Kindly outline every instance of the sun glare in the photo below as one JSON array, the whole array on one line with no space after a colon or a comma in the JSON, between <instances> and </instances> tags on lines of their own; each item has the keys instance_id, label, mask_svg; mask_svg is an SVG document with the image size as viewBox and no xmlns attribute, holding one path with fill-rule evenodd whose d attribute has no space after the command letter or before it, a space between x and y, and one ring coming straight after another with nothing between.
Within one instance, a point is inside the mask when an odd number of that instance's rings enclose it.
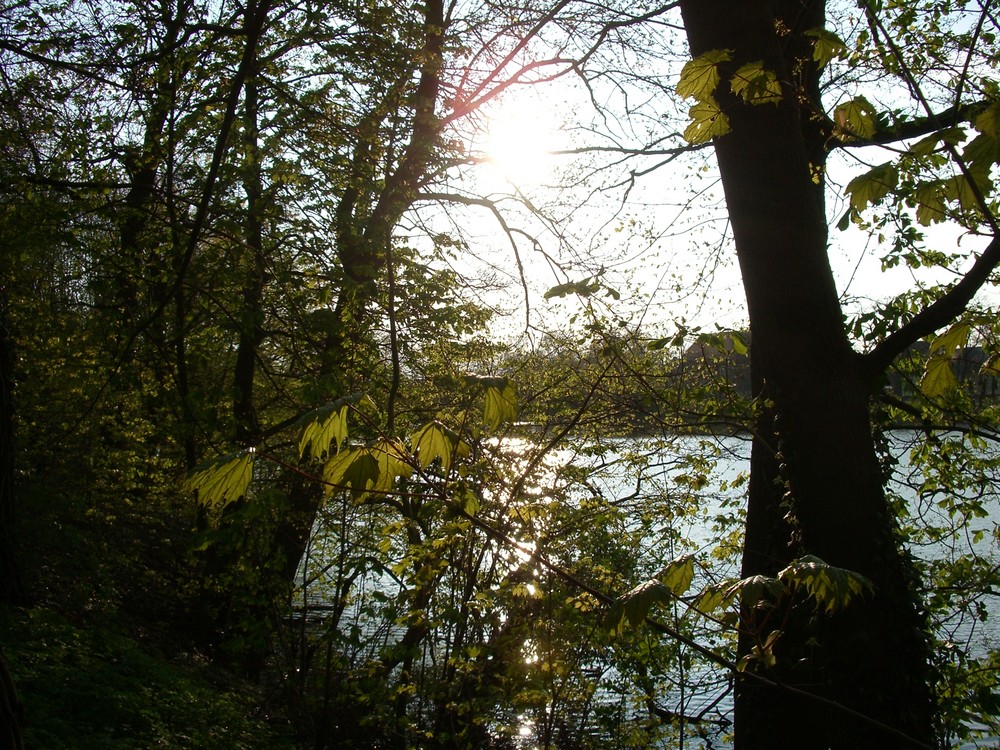
<instances>
[{"instance_id":1,"label":"sun glare","mask_svg":"<svg viewBox=\"0 0 1000 750\"><path fill-rule=\"evenodd\" d=\"M488 163L502 179L519 187L533 187L545 184L552 176L558 128L554 118L539 102L524 100L502 104L490 117L483 145L483 149Z\"/></svg>"}]
</instances>

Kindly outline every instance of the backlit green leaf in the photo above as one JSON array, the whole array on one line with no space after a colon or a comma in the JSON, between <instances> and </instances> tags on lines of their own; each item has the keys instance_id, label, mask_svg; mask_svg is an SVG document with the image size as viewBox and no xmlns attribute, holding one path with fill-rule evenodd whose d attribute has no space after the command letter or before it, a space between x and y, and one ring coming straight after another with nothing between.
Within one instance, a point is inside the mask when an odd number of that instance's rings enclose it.
<instances>
[{"instance_id":1,"label":"backlit green leaf","mask_svg":"<svg viewBox=\"0 0 1000 750\"><path fill-rule=\"evenodd\" d=\"M946 206L943 194L942 181L932 181L918 186L915 191L914 200L916 207L916 217L919 224L925 226L945 220L947 215L945 210Z\"/></svg>"},{"instance_id":2,"label":"backlit green leaf","mask_svg":"<svg viewBox=\"0 0 1000 750\"><path fill-rule=\"evenodd\" d=\"M604 619L604 624L608 631L615 634L623 633L626 626L636 628L644 622L652 606L658 603L665 603L671 601L673 597L672 591L657 580L649 580L636 587L617 599L609 608Z\"/></svg>"},{"instance_id":3,"label":"backlit green leaf","mask_svg":"<svg viewBox=\"0 0 1000 750\"><path fill-rule=\"evenodd\" d=\"M378 408L369 396L361 393L356 393L307 412L297 420L296 425L303 430L299 443L299 455L301 459L308 449L314 458L323 459L328 453L332 443L338 453L341 445L348 438L348 428L347 415L350 408L366 407L373 410Z\"/></svg>"},{"instance_id":4,"label":"backlit green leaf","mask_svg":"<svg viewBox=\"0 0 1000 750\"><path fill-rule=\"evenodd\" d=\"M736 354L746 356L749 351L749 346L743 333L736 331L734 331L729 334L733 350Z\"/></svg>"},{"instance_id":5,"label":"backlit green leaf","mask_svg":"<svg viewBox=\"0 0 1000 750\"><path fill-rule=\"evenodd\" d=\"M796 560L778 574L778 579L792 589L801 587L829 614L848 605L855 597L873 590L871 582L866 578L855 572L833 566L814 556L808 555Z\"/></svg>"},{"instance_id":6,"label":"backlit green leaf","mask_svg":"<svg viewBox=\"0 0 1000 750\"><path fill-rule=\"evenodd\" d=\"M835 34L823 28L818 28L805 31L805 35L814 38L813 58L821 68L826 66L830 61L843 55L846 51L846 44Z\"/></svg>"},{"instance_id":7,"label":"backlit green leaf","mask_svg":"<svg viewBox=\"0 0 1000 750\"><path fill-rule=\"evenodd\" d=\"M976 116L973 121L973 126L979 133L995 139L1000 138L1000 102L994 103Z\"/></svg>"},{"instance_id":8,"label":"backlit green leaf","mask_svg":"<svg viewBox=\"0 0 1000 750\"><path fill-rule=\"evenodd\" d=\"M694 576L694 556L689 554L677 558L669 563L665 569L658 576L660 581L676 596L684 594L690 586Z\"/></svg>"},{"instance_id":9,"label":"backlit green leaf","mask_svg":"<svg viewBox=\"0 0 1000 750\"><path fill-rule=\"evenodd\" d=\"M722 136L731 131L728 117L723 113L714 97L708 97L689 108L689 116L691 121L684 133L684 137L690 144L695 145L707 142L713 138Z\"/></svg>"},{"instance_id":10,"label":"backlit green leaf","mask_svg":"<svg viewBox=\"0 0 1000 750\"><path fill-rule=\"evenodd\" d=\"M776 578L756 575L737 581L726 590L726 595L733 597L738 593L743 607L754 607L762 604L772 604L783 597L788 592L783 583Z\"/></svg>"},{"instance_id":11,"label":"backlit green leaf","mask_svg":"<svg viewBox=\"0 0 1000 750\"><path fill-rule=\"evenodd\" d=\"M992 182L986 174L973 174L978 191L974 188L973 183L964 173L945 180L943 184L945 197L951 201L957 201L960 209L965 211L976 210L980 209L979 195L988 195L992 190Z\"/></svg>"},{"instance_id":12,"label":"backlit green leaf","mask_svg":"<svg viewBox=\"0 0 1000 750\"><path fill-rule=\"evenodd\" d=\"M964 347L967 341L971 331L971 326L968 322L960 321L952 326L946 331L933 339L930 345L930 352L934 355L942 355L950 359L959 347Z\"/></svg>"},{"instance_id":13,"label":"backlit green leaf","mask_svg":"<svg viewBox=\"0 0 1000 750\"><path fill-rule=\"evenodd\" d=\"M965 346L972 328L968 322L960 321L932 340L929 347L931 355L926 363L924 373L920 381L920 389L923 394L929 397L938 397L957 387L957 380L952 368L951 360L958 348Z\"/></svg>"},{"instance_id":14,"label":"backlit green leaf","mask_svg":"<svg viewBox=\"0 0 1000 750\"><path fill-rule=\"evenodd\" d=\"M941 143L947 143L955 145L964 140L966 132L964 128L960 127L952 127L936 132L922 139L913 145L910 149L910 153L916 156L926 156L934 152Z\"/></svg>"},{"instance_id":15,"label":"backlit green leaf","mask_svg":"<svg viewBox=\"0 0 1000 750\"><path fill-rule=\"evenodd\" d=\"M862 140L870 138L876 131L876 110L868 100L860 96L836 107L833 114L834 123L841 138L848 140Z\"/></svg>"},{"instance_id":16,"label":"backlit green leaf","mask_svg":"<svg viewBox=\"0 0 1000 750\"><path fill-rule=\"evenodd\" d=\"M684 98L690 97L700 101L709 98L714 92L720 80L720 75L718 69L719 64L732 59L732 50L711 50L689 61L683 66L677 88L677 93Z\"/></svg>"},{"instance_id":17,"label":"backlit green leaf","mask_svg":"<svg viewBox=\"0 0 1000 750\"><path fill-rule=\"evenodd\" d=\"M440 459L443 472L447 474L456 455L469 455L470 450L468 445L460 440L458 435L441 423L435 420L425 425L412 436L411 443L411 450L416 456L421 469L425 469L436 460Z\"/></svg>"},{"instance_id":18,"label":"backlit green leaf","mask_svg":"<svg viewBox=\"0 0 1000 750\"><path fill-rule=\"evenodd\" d=\"M852 179L846 187L846 191L849 195L851 208L858 213L868 206L876 203L897 187L899 174L896 166L891 163L886 163L873 168L866 173Z\"/></svg>"},{"instance_id":19,"label":"backlit green leaf","mask_svg":"<svg viewBox=\"0 0 1000 750\"><path fill-rule=\"evenodd\" d=\"M185 491L196 491L199 503L206 506L224 506L244 496L252 478L254 452L250 450L245 450L206 462L195 468L183 484Z\"/></svg>"},{"instance_id":20,"label":"backlit green leaf","mask_svg":"<svg viewBox=\"0 0 1000 750\"><path fill-rule=\"evenodd\" d=\"M412 460L401 441L394 439L380 439L370 450L377 460L379 473L375 488L384 492L391 490L397 478L411 476L413 472Z\"/></svg>"},{"instance_id":21,"label":"backlit green leaf","mask_svg":"<svg viewBox=\"0 0 1000 750\"><path fill-rule=\"evenodd\" d=\"M706 615L712 615L719 610L731 606L737 593L732 581L725 581L720 583L708 585L693 601L691 605L693 610Z\"/></svg>"},{"instance_id":22,"label":"backlit green leaf","mask_svg":"<svg viewBox=\"0 0 1000 750\"><path fill-rule=\"evenodd\" d=\"M397 478L410 476L413 470L410 458L401 442L397 440L381 439L370 446L355 448L345 451L331 458L325 465L323 475L327 496L336 490L351 489L358 500L363 500L373 493L384 494L392 491Z\"/></svg>"},{"instance_id":23,"label":"backlit green leaf","mask_svg":"<svg viewBox=\"0 0 1000 750\"><path fill-rule=\"evenodd\" d=\"M363 492L373 486L378 478L378 463L366 448L354 448L342 452L331 458L324 466L323 479L326 484L326 495L330 494L337 490L352 489L357 492Z\"/></svg>"},{"instance_id":24,"label":"backlit green leaf","mask_svg":"<svg viewBox=\"0 0 1000 750\"><path fill-rule=\"evenodd\" d=\"M963 157L972 173L983 176L988 176L992 167L1000 162L1000 137L985 133L980 133L966 145L963 151Z\"/></svg>"},{"instance_id":25,"label":"backlit green leaf","mask_svg":"<svg viewBox=\"0 0 1000 750\"><path fill-rule=\"evenodd\" d=\"M958 384L949 360L941 357L936 357L929 359L919 385L921 392L927 397L938 397L954 389Z\"/></svg>"},{"instance_id":26,"label":"backlit green leaf","mask_svg":"<svg viewBox=\"0 0 1000 750\"><path fill-rule=\"evenodd\" d=\"M493 386L487 387L485 395L484 414L484 422L492 430L496 430L502 423L515 421L517 416L517 398L516 391L510 383L506 383L503 387Z\"/></svg>"},{"instance_id":27,"label":"backlit green leaf","mask_svg":"<svg viewBox=\"0 0 1000 750\"><path fill-rule=\"evenodd\" d=\"M772 71L766 69L761 61L741 65L729 83L733 92L743 98L746 102L756 105L770 103L778 103L782 98L782 92L780 84Z\"/></svg>"},{"instance_id":28,"label":"backlit green leaf","mask_svg":"<svg viewBox=\"0 0 1000 750\"><path fill-rule=\"evenodd\" d=\"M341 444L348 438L347 416L349 406L345 403L338 407L334 406L325 411L323 409L317 410L314 418L307 422L299 442L299 455L301 459L308 449L315 458L323 459L327 454L332 444L335 448L335 452L339 453Z\"/></svg>"}]
</instances>

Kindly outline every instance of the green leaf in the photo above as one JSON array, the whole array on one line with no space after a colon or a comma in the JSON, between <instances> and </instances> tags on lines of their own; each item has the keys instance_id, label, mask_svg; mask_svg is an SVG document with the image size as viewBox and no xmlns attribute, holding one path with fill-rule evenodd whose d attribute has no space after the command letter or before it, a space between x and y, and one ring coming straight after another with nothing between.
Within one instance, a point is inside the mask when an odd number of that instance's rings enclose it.
<instances>
[{"instance_id":1,"label":"green leaf","mask_svg":"<svg viewBox=\"0 0 1000 750\"><path fill-rule=\"evenodd\" d=\"M963 151L963 158L968 165L971 172L982 177L988 177L991 168L1000 161L1000 139L992 134L980 133L966 145Z\"/></svg>"},{"instance_id":2,"label":"green leaf","mask_svg":"<svg viewBox=\"0 0 1000 750\"><path fill-rule=\"evenodd\" d=\"M339 454L341 444L348 438L347 416L349 407L345 402L339 408L335 404L314 411L315 416L305 425L298 446L300 460L308 449L315 458L321 459L327 456L332 442Z\"/></svg>"},{"instance_id":3,"label":"green leaf","mask_svg":"<svg viewBox=\"0 0 1000 750\"><path fill-rule=\"evenodd\" d=\"M474 491L466 487L465 490L461 496L460 501L461 507L464 512L470 516L474 516L480 509L480 502L478 497Z\"/></svg>"},{"instance_id":4,"label":"green leaf","mask_svg":"<svg viewBox=\"0 0 1000 750\"><path fill-rule=\"evenodd\" d=\"M930 344L930 354L920 381L919 386L922 393L929 398L941 396L957 387L957 380L952 368L951 360L958 348L964 346L971 331L971 325L965 322L959 322L943 333L934 338Z\"/></svg>"},{"instance_id":5,"label":"green leaf","mask_svg":"<svg viewBox=\"0 0 1000 750\"><path fill-rule=\"evenodd\" d=\"M953 145L960 143L965 139L966 132L964 128L960 127L952 127L933 133L914 144L910 149L910 153L916 156L927 156L934 152L938 147L938 143L947 143Z\"/></svg>"},{"instance_id":6,"label":"green leaf","mask_svg":"<svg viewBox=\"0 0 1000 750\"><path fill-rule=\"evenodd\" d=\"M517 414L517 398L516 391L511 384L506 382L503 386L490 386L486 389L484 409L484 422L490 429L495 431L503 422L512 422L516 420Z\"/></svg>"},{"instance_id":7,"label":"green leaf","mask_svg":"<svg viewBox=\"0 0 1000 750\"><path fill-rule=\"evenodd\" d=\"M748 103L755 105L780 102L782 98L781 86L773 72L765 68L762 61L744 64L736 72L731 80L730 85L733 92L741 97Z\"/></svg>"},{"instance_id":8,"label":"green leaf","mask_svg":"<svg viewBox=\"0 0 1000 750\"><path fill-rule=\"evenodd\" d=\"M509 379L505 377L488 376L480 375L473 373L466 373L464 377L466 385L472 387L491 388L489 387L504 388L509 384Z\"/></svg>"},{"instance_id":9,"label":"green leaf","mask_svg":"<svg viewBox=\"0 0 1000 750\"><path fill-rule=\"evenodd\" d=\"M673 597L672 591L657 580L653 579L645 582L634 588L616 600L609 608L604 619L605 629L614 634L621 634L627 626L635 628L644 622L652 606L658 603L665 603L671 601Z\"/></svg>"},{"instance_id":10,"label":"green leaf","mask_svg":"<svg viewBox=\"0 0 1000 750\"><path fill-rule=\"evenodd\" d=\"M791 589L802 588L829 614L848 605L856 596L873 591L873 586L868 579L855 572L833 566L814 556L808 555L796 560L778 574L778 579L784 583Z\"/></svg>"},{"instance_id":11,"label":"green leaf","mask_svg":"<svg viewBox=\"0 0 1000 750\"><path fill-rule=\"evenodd\" d=\"M830 61L843 55L847 49L846 44L835 34L823 28L816 28L805 31L804 35L814 38L813 58L818 64L820 68L825 67Z\"/></svg>"},{"instance_id":12,"label":"green leaf","mask_svg":"<svg viewBox=\"0 0 1000 750\"><path fill-rule=\"evenodd\" d=\"M914 198L916 205L916 216L918 223L924 226L943 221L947 218L946 209L942 186L943 181L938 180L918 185L915 191Z\"/></svg>"},{"instance_id":13,"label":"green leaf","mask_svg":"<svg viewBox=\"0 0 1000 750\"><path fill-rule=\"evenodd\" d=\"M254 451L245 450L205 462L194 469L184 483L183 487L185 491L196 491L199 503L206 506L224 506L244 496L252 479Z\"/></svg>"},{"instance_id":14,"label":"green leaf","mask_svg":"<svg viewBox=\"0 0 1000 750\"><path fill-rule=\"evenodd\" d=\"M971 181L964 174L953 176L943 182L945 196L948 200L957 201L960 208L965 211L974 211L980 208L979 199ZM986 195L992 191L992 182L986 174L973 174L979 194Z\"/></svg>"},{"instance_id":15,"label":"green leaf","mask_svg":"<svg viewBox=\"0 0 1000 750\"><path fill-rule=\"evenodd\" d=\"M836 107L833 114L833 119L839 135L846 140L864 140L873 136L876 131L876 111L871 102L860 96Z\"/></svg>"},{"instance_id":16,"label":"green leaf","mask_svg":"<svg viewBox=\"0 0 1000 750\"><path fill-rule=\"evenodd\" d=\"M399 440L380 439L371 446L355 448L342 452L329 460L324 467L323 479L327 486L326 491L327 496L338 489L351 489L359 501L374 493L384 494L392 491L396 478L410 476L413 471L410 458Z\"/></svg>"},{"instance_id":17,"label":"green leaf","mask_svg":"<svg viewBox=\"0 0 1000 750\"><path fill-rule=\"evenodd\" d=\"M960 321L943 333L937 336L931 341L929 350L932 355L941 355L950 359L959 347L964 347L967 341L971 331L971 326L968 322Z\"/></svg>"},{"instance_id":18,"label":"green leaf","mask_svg":"<svg viewBox=\"0 0 1000 750\"><path fill-rule=\"evenodd\" d=\"M570 282L558 285L547 290L544 295L544 299L550 299L556 297L564 297L575 292L576 290L576 282Z\"/></svg>"},{"instance_id":19,"label":"green leaf","mask_svg":"<svg viewBox=\"0 0 1000 750\"><path fill-rule=\"evenodd\" d=\"M375 484L378 478L378 464L368 450L363 448L355 448L341 452L332 458L324 465L323 479L326 484L325 490L327 495L339 490L350 488L357 492L365 491Z\"/></svg>"},{"instance_id":20,"label":"green leaf","mask_svg":"<svg viewBox=\"0 0 1000 750\"><path fill-rule=\"evenodd\" d=\"M690 586L694 576L694 555L689 554L681 556L670 562L658 576L659 580L676 596L680 596L686 592Z\"/></svg>"},{"instance_id":21,"label":"green leaf","mask_svg":"<svg viewBox=\"0 0 1000 750\"><path fill-rule=\"evenodd\" d=\"M738 592L741 602L741 606L751 608L763 604L770 604L779 600L787 593L786 587L776 578L759 575L755 575L738 581L731 585L726 592L726 596L735 596Z\"/></svg>"},{"instance_id":22,"label":"green leaf","mask_svg":"<svg viewBox=\"0 0 1000 750\"><path fill-rule=\"evenodd\" d=\"M370 397L362 393L356 393L307 412L298 419L295 426L303 428L299 443L299 455L301 459L308 449L315 458L323 458L328 454L331 443L334 443L338 453L341 445L348 437L347 414L351 407L359 408L365 406L373 410L378 409Z\"/></svg>"},{"instance_id":23,"label":"green leaf","mask_svg":"<svg viewBox=\"0 0 1000 750\"><path fill-rule=\"evenodd\" d=\"M683 66L677 88L677 93L684 98L691 97L701 102L711 97L718 85L720 78L718 67L720 63L732 60L732 50L711 50L689 61Z\"/></svg>"},{"instance_id":24,"label":"green leaf","mask_svg":"<svg viewBox=\"0 0 1000 750\"><path fill-rule=\"evenodd\" d=\"M994 139L1000 139L1000 102L996 102L975 117L973 121L973 127L981 134Z\"/></svg>"},{"instance_id":25,"label":"green leaf","mask_svg":"<svg viewBox=\"0 0 1000 750\"><path fill-rule=\"evenodd\" d=\"M919 384L920 391L926 396L931 398L941 396L957 387L957 380L952 369L950 361L942 357L935 357L928 360Z\"/></svg>"},{"instance_id":26,"label":"green leaf","mask_svg":"<svg viewBox=\"0 0 1000 750\"><path fill-rule=\"evenodd\" d=\"M383 492L391 490L397 477L410 477L413 473L412 460L401 441L394 439L381 439L370 449L377 460L379 471L379 475L375 488Z\"/></svg>"},{"instance_id":27,"label":"green leaf","mask_svg":"<svg viewBox=\"0 0 1000 750\"><path fill-rule=\"evenodd\" d=\"M775 666L777 660L773 652L774 646L783 634L783 631L777 629L771 631L763 642L753 646L750 652L744 655L738 663L736 668L738 672L742 672L746 670L749 665L755 662L759 663L766 668L771 668Z\"/></svg>"},{"instance_id":28,"label":"green leaf","mask_svg":"<svg viewBox=\"0 0 1000 750\"><path fill-rule=\"evenodd\" d=\"M845 231L849 228L852 218L857 216L856 212L849 208L847 209L841 217L836 226L839 231Z\"/></svg>"},{"instance_id":29,"label":"green leaf","mask_svg":"<svg viewBox=\"0 0 1000 750\"><path fill-rule=\"evenodd\" d=\"M689 116L692 121L685 130L684 137L690 144L695 145L707 142L713 138L722 136L731 131L728 117L723 113L714 97L708 97L698 102L689 109Z\"/></svg>"},{"instance_id":30,"label":"green leaf","mask_svg":"<svg viewBox=\"0 0 1000 750\"><path fill-rule=\"evenodd\" d=\"M724 581L716 584L710 584L697 595L691 604L693 610L706 615L711 615L721 609L731 606L737 593L732 581Z\"/></svg>"},{"instance_id":31,"label":"green leaf","mask_svg":"<svg viewBox=\"0 0 1000 750\"><path fill-rule=\"evenodd\" d=\"M734 353L745 356L749 353L749 346L743 333L736 331L730 333Z\"/></svg>"},{"instance_id":32,"label":"green leaf","mask_svg":"<svg viewBox=\"0 0 1000 750\"><path fill-rule=\"evenodd\" d=\"M425 425L411 437L411 451L416 455L420 468L425 469L436 460L440 459L443 473L447 474L456 455L463 456L468 456L470 452L468 444L461 441L458 435L441 423L436 420Z\"/></svg>"},{"instance_id":33,"label":"green leaf","mask_svg":"<svg viewBox=\"0 0 1000 750\"><path fill-rule=\"evenodd\" d=\"M886 163L873 168L866 173L852 179L846 187L846 191L850 196L851 209L856 212L862 211L869 205L875 204L897 187L899 175L897 167L891 163Z\"/></svg>"},{"instance_id":34,"label":"green leaf","mask_svg":"<svg viewBox=\"0 0 1000 750\"><path fill-rule=\"evenodd\" d=\"M583 281L569 282L555 286L546 291L544 295L544 299L550 299L556 297L564 297L574 294L586 298L598 291L601 287L600 283L587 279Z\"/></svg>"}]
</instances>

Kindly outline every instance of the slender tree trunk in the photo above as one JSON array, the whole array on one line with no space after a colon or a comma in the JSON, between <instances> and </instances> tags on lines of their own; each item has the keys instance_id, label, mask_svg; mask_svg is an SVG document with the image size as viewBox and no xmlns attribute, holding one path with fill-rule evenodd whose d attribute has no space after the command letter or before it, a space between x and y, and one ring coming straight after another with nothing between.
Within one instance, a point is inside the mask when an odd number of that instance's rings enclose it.
<instances>
[{"instance_id":1,"label":"slender tree trunk","mask_svg":"<svg viewBox=\"0 0 1000 750\"><path fill-rule=\"evenodd\" d=\"M14 456L14 370L16 361L13 338L8 328L6 313L6 290L0 285L0 604L19 606L27 603L27 597L16 559Z\"/></svg>"},{"instance_id":2,"label":"slender tree trunk","mask_svg":"<svg viewBox=\"0 0 1000 750\"><path fill-rule=\"evenodd\" d=\"M9 672L3 652L0 649L0 746L6 750L23 750L24 707L19 698L12 678Z\"/></svg>"},{"instance_id":3,"label":"slender tree trunk","mask_svg":"<svg viewBox=\"0 0 1000 750\"><path fill-rule=\"evenodd\" d=\"M239 318L240 327L234 374L234 392L233 411L237 443L244 447L255 446L261 436L254 402L254 382L260 346L264 337L263 293L265 285L266 261L263 233L263 214L264 210L261 157L258 139L259 98L257 70L251 70L246 80L244 107L244 144L246 164L244 169L243 184L247 202L247 211L244 220L244 239L247 261L242 292L242 306Z\"/></svg>"},{"instance_id":4,"label":"slender tree trunk","mask_svg":"<svg viewBox=\"0 0 1000 750\"><path fill-rule=\"evenodd\" d=\"M6 308L6 290L0 284L0 605L19 606L27 604L28 599L18 566L15 545L14 422L14 371L16 360L13 339L7 325ZM23 750L22 732L24 721L23 708L8 670L2 651L0 651L0 747Z\"/></svg>"},{"instance_id":5,"label":"slender tree trunk","mask_svg":"<svg viewBox=\"0 0 1000 750\"><path fill-rule=\"evenodd\" d=\"M880 748L931 745L933 738L926 641L910 568L898 550L870 428L868 406L871 384L848 340L826 250L827 227L817 169L824 166L812 122L802 117L801 101L810 90L794 84L803 64L789 40L802 20L822 23L823 2L788 3L795 16L778 16L785 5L754 0L682 0L684 20L693 55L721 48L735 51L716 96L730 120L732 131L716 140L716 150L747 298L752 336L751 362L760 413L752 454L743 575L773 575L794 558L807 554L864 575L874 583L874 594L827 619L803 602L786 623L767 627L759 610L742 612L740 650L745 655L774 626L783 630L776 653L779 662L766 676L804 692L824 698L825 702L743 677L738 680L735 711L737 748ZM783 82L784 96L780 104L746 105L729 91L726 81L740 65L761 60Z\"/></svg>"}]
</instances>

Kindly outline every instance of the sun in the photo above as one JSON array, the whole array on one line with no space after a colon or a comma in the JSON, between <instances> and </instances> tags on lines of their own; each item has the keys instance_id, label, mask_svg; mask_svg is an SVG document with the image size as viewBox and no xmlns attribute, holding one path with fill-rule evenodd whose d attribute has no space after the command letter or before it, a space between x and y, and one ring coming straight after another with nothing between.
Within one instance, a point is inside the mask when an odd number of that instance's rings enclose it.
<instances>
[{"instance_id":1,"label":"sun","mask_svg":"<svg viewBox=\"0 0 1000 750\"><path fill-rule=\"evenodd\" d=\"M490 113L482 146L486 162L499 178L520 188L539 187L552 180L555 164L559 126L551 110L535 97L522 96L505 101Z\"/></svg>"}]
</instances>

